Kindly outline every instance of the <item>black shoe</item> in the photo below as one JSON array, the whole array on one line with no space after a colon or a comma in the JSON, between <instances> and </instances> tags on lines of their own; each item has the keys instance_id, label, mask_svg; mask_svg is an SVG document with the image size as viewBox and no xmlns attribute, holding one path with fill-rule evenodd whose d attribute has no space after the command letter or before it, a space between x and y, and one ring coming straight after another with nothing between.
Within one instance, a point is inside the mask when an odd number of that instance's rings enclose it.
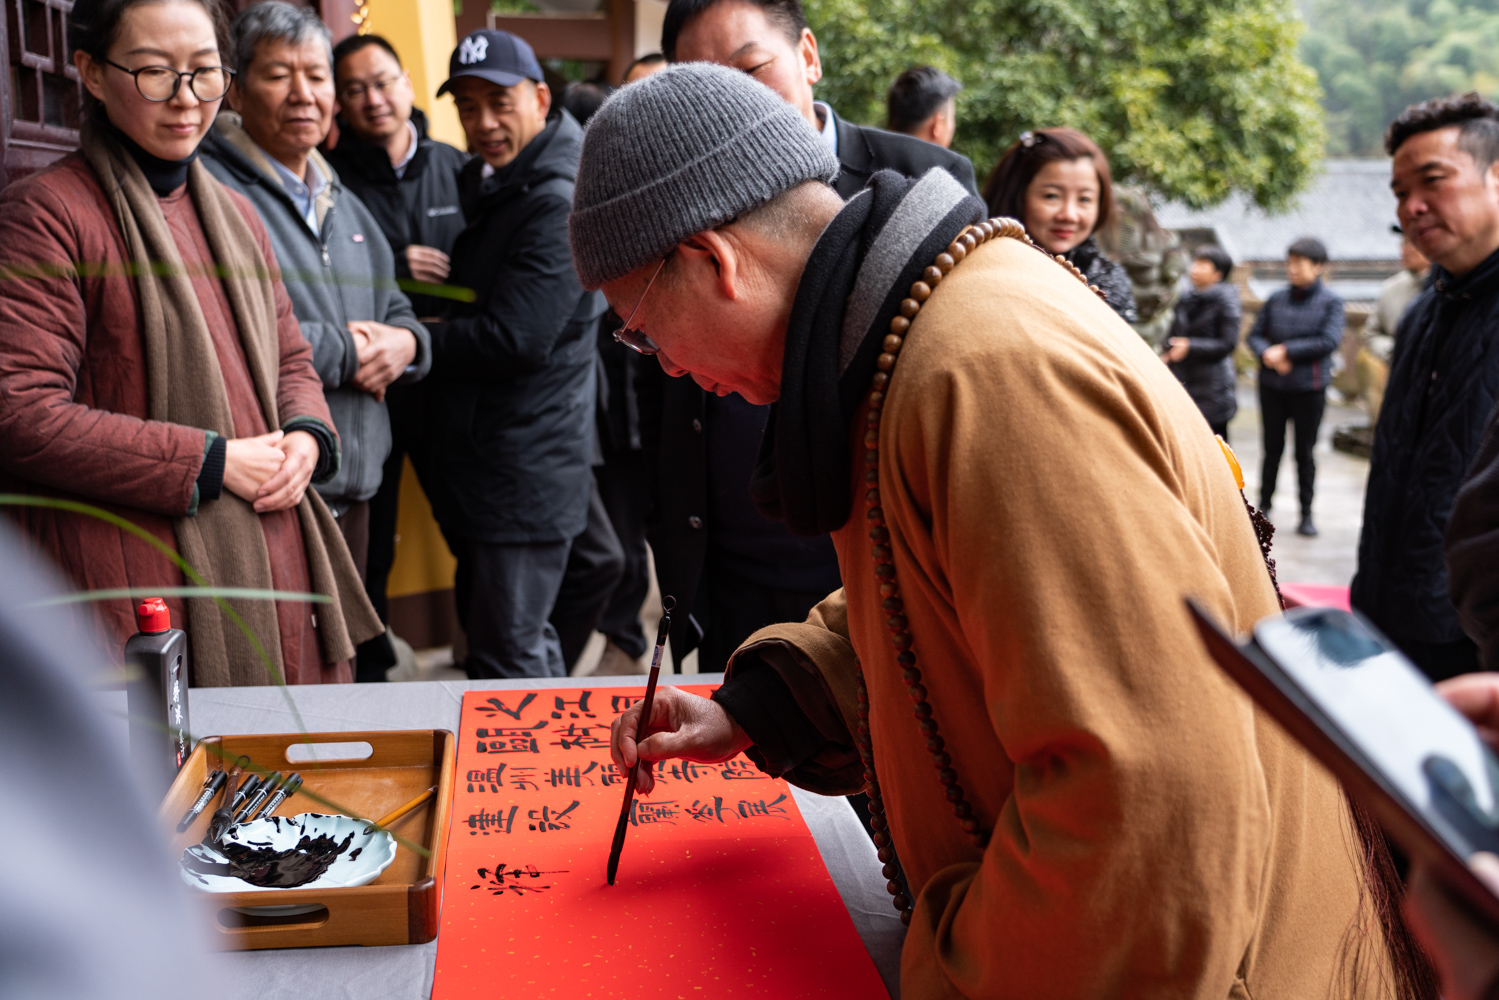
<instances>
[{"instance_id":1,"label":"black shoe","mask_svg":"<svg viewBox=\"0 0 1499 1000\"><path fill-rule=\"evenodd\" d=\"M1268 513L1271 509L1271 498L1261 494L1258 509L1263 513Z\"/></svg>"},{"instance_id":2,"label":"black shoe","mask_svg":"<svg viewBox=\"0 0 1499 1000\"><path fill-rule=\"evenodd\" d=\"M1310 512L1304 512L1296 530L1298 534L1307 537L1315 537L1320 534L1314 523Z\"/></svg>"}]
</instances>

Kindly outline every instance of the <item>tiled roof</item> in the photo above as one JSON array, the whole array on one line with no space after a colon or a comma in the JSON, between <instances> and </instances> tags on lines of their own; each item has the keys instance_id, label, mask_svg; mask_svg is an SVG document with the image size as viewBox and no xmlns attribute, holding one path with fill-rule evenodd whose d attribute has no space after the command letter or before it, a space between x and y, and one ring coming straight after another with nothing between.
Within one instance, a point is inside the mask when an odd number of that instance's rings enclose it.
<instances>
[{"instance_id":1,"label":"tiled roof","mask_svg":"<svg viewBox=\"0 0 1499 1000\"><path fill-rule=\"evenodd\" d=\"M1283 260L1288 245L1304 235L1319 238L1327 247L1332 260L1399 260L1400 238L1390 228L1396 221L1396 202L1389 188L1390 164L1389 160L1327 160L1322 175L1286 210L1269 217L1241 195L1234 195L1222 203L1206 210L1193 210L1179 203L1164 203L1155 207L1159 224L1170 229L1209 228L1217 231L1219 242L1237 262Z\"/></svg>"}]
</instances>

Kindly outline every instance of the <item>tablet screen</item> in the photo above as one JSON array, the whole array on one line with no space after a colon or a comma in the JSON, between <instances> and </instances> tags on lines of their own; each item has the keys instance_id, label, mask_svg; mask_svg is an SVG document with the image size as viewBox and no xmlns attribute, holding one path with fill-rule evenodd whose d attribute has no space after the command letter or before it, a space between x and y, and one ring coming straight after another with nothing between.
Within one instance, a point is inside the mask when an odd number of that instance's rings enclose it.
<instances>
[{"instance_id":1,"label":"tablet screen","mask_svg":"<svg viewBox=\"0 0 1499 1000\"><path fill-rule=\"evenodd\" d=\"M1352 614L1334 609L1305 609L1257 624L1254 635L1258 645L1409 802L1461 858L1477 850L1499 851L1499 762L1469 722L1438 696L1428 680L1397 650Z\"/></svg>"}]
</instances>

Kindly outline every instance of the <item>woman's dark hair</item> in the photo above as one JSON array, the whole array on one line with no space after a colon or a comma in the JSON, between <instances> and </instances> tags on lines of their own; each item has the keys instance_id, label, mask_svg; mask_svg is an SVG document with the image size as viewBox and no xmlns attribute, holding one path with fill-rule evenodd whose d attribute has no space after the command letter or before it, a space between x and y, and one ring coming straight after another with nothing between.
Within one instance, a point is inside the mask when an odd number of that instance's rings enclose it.
<instances>
[{"instance_id":1,"label":"woman's dark hair","mask_svg":"<svg viewBox=\"0 0 1499 1000\"><path fill-rule=\"evenodd\" d=\"M82 50L97 61L103 60L116 39L124 13L134 6L160 0L77 0L69 14L67 38L69 63L74 52ZM205 9L213 26L221 60L228 58L231 16L225 0L193 0ZM97 120L103 117L103 105L84 87L83 92L83 109L86 117Z\"/></svg>"},{"instance_id":2,"label":"woman's dark hair","mask_svg":"<svg viewBox=\"0 0 1499 1000\"><path fill-rule=\"evenodd\" d=\"M1107 158L1097 144L1081 132L1070 128L1049 128L1024 133L1002 156L989 179L983 193L991 215L1012 217L1024 223L1026 190L1046 163L1091 158L1099 179L1099 210L1094 233L1112 222L1114 205L1111 174Z\"/></svg>"},{"instance_id":3,"label":"woman's dark hair","mask_svg":"<svg viewBox=\"0 0 1499 1000\"><path fill-rule=\"evenodd\" d=\"M670 0L663 21L661 40L661 50L668 61L676 62L676 47L678 36L690 20L724 0ZM799 41L801 34L808 26L800 0L744 0L762 11L767 20L784 31L794 46Z\"/></svg>"},{"instance_id":4,"label":"woman's dark hair","mask_svg":"<svg viewBox=\"0 0 1499 1000\"><path fill-rule=\"evenodd\" d=\"M1234 263L1229 254L1219 246L1212 244L1207 244L1198 248L1194 254L1194 260L1206 260L1212 264L1220 276L1220 280L1227 279L1232 271Z\"/></svg>"},{"instance_id":5,"label":"woman's dark hair","mask_svg":"<svg viewBox=\"0 0 1499 1000\"><path fill-rule=\"evenodd\" d=\"M1330 258L1326 247L1320 240L1310 237L1304 237L1293 242L1288 249L1287 256L1299 256L1308 260L1317 265L1325 264Z\"/></svg>"}]
</instances>

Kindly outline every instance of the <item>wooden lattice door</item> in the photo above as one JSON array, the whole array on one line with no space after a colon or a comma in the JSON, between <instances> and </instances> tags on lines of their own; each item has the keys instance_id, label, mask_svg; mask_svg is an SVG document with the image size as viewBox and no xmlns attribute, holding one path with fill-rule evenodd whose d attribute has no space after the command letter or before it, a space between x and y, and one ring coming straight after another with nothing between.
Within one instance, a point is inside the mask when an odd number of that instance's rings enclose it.
<instances>
[{"instance_id":1,"label":"wooden lattice door","mask_svg":"<svg viewBox=\"0 0 1499 1000\"><path fill-rule=\"evenodd\" d=\"M77 147L81 108L81 90L77 73L67 56L66 33L72 0L2 0L6 13L0 24L0 59L4 64L0 82L0 186L50 163Z\"/></svg>"}]
</instances>

